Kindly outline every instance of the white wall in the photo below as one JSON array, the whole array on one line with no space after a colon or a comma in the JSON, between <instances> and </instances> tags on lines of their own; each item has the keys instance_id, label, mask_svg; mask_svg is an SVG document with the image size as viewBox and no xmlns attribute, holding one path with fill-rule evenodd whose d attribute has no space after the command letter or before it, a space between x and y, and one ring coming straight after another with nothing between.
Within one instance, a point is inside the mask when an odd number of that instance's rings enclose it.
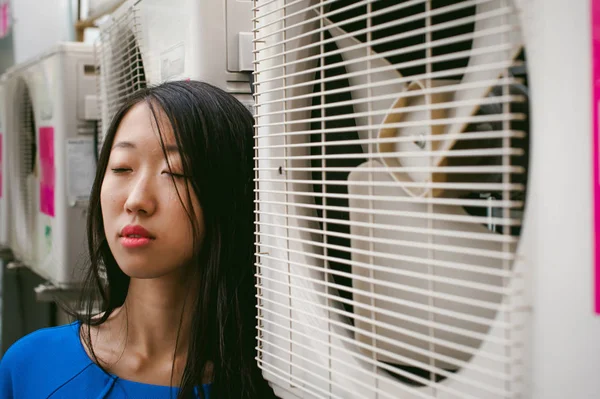
<instances>
[{"instance_id":1,"label":"white wall","mask_svg":"<svg viewBox=\"0 0 600 399\"><path fill-rule=\"evenodd\" d=\"M51 47L58 41L74 41L74 22L76 18L76 11L72 0L11 0L13 23L13 34L14 62L18 63L28 60Z\"/></svg>"}]
</instances>

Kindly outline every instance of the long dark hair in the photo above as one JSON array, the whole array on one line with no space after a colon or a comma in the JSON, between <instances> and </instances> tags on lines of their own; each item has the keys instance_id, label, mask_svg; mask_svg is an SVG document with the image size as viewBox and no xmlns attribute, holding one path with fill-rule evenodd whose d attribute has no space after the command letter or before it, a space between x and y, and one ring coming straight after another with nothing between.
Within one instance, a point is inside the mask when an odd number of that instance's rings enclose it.
<instances>
[{"instance_id":1,"label":"long dark hair","mask_svg":"<svg viewBox=\"0 0 600 399\"><path fill-rule=\"evenodd\" d=\"M110 250L105 236L100 199L100 193L115 134L123 118L134 105L144 102L148 104L156 120L158 110L166 115L174 131L183 164L183 172L188 178L193 191L202 206L205 224L202 248L194 248L194 271L199 282L198 293L191 307L192 312L190 338L187 361L180 383L179 399L193 397L194 388L201 386L204 374L212 363L212 380L211 396L221 399L274 397L272 391L262 377L255 361L256 350L254 269L253 162L253 118L249 111L231 95L209 84L195 81L176 81L142 89L129 98L115 115L107 131L97 164L97 170L90 198L87 228L90 265L86 279L81 313L75 317L83 324L98 326L105 322L114 310L124 304L130 279L119 267ZM192 206L186 206L194 230L196 247L199 230ZM83 338L97 364L89 328ZM189 204L190 191L185 199L180 197L181 202Z\"/></svg>"}]
</instances>

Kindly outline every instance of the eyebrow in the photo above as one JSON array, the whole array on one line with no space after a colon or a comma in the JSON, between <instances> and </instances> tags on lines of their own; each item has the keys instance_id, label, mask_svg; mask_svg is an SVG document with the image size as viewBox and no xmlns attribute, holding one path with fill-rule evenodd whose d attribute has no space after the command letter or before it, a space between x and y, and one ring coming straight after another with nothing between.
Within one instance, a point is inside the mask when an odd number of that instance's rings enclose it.
<instances>
[{"instance_id":1,"label":"eyebrow","mask_svg":"<svg viewBox=\"0 0 600 399\"><path fill-rule=\"evenodd\" d=\"M118 148L131 149L135 149L137 148L135 144L131 142L127 141L119 141L113 145L112 149ZM179 147L176 145L165 145L165 151L168 153L179 153Z\"/></svg>"},{"instance_id":2,"label":"eyebrow","mask_svg":"<svg viewBox=\"0 0 600 399\"><path fill-rule=\"evenodd\" d=\"M114 149L117 148L134 149L136 148L135 144L130 142L124 141L120 141L116 143L115 143L112 148Z\"/></svg>"}]
</instances>

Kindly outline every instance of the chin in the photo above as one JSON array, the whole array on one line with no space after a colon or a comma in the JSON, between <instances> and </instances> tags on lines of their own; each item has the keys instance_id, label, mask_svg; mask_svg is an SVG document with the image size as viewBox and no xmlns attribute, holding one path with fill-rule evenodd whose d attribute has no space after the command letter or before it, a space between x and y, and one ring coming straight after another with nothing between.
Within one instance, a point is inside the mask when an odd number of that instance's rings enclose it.
<instances>
[{"instance_id":1,"label":"chin","mask_svg":"<svg viewBox=\"0 0 600 399\"><path fill-rule=\"evenodd\" d=\"M116 261L119 267L125 274L131 278L142 279L153 279L163 277L171 274L177 271L178 268L168 267L157 267L157 265L151 261L139 262Z\"/></svg>"},{"instance_id":2,"label":"chin","mask_svg":"<svg viewBox=\"0 0 600 399\"><path fill-rule=\"evenodd\" d=\"M167 272L169 271L155 270L151 269L147 267L126 267L120 266L120 268L125 274L131 278L140 279L153 279L162 277L171 273Z\"/></svg>"}]
</instances>

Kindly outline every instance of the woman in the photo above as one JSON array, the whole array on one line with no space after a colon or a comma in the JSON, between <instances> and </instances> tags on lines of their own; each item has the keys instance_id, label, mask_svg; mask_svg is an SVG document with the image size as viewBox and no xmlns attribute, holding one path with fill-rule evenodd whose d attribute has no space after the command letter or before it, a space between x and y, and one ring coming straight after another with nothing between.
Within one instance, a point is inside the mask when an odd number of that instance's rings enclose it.
<instances>
[{"instance_id":1,"label":"woman","mask_svg":"<svg viewBox=\"0 0 600 399\"><path fill-rule=\"evenodd\" d=\"M190 398L265 398L274 395L256 367L253 208L253 122L251 114L232 96L206 83L188 81L167 83L135 93L118 111L108 129L98 161L97 172L90 199L88 222L88 248L91 262L86 282L83 312L74 313L78 321L70 325L38 331L16 342L5 355L0 365L0 398Z\"/></svg>"}]
</instances>

